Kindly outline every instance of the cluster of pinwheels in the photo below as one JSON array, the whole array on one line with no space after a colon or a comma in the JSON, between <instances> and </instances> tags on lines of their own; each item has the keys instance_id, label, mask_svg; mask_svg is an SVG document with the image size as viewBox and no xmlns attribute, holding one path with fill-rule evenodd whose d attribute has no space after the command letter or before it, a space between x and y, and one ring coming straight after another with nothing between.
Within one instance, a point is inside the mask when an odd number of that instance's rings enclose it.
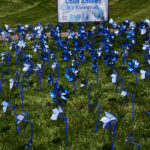
<instances>
[{"instance_id":1,"label":"cluster of pinwheels","mask_svg":"<svg viewBox=\"0 0 150 150\"><path fill-rule=\"evenodd\" d=\"M124 58L124 71L125 69L125 64L127 61L129 66L128 69L129 71L136 74L136 84L137 82L137 73L141 72L141 79L150 76L149 70L147 69L140 70L140 63L134 59L128 62L128 56L129 54L136 51L137 35L139 31L141 35L145 35L145 41L143 45L143 52L146 59L146 63L148 62L150 67L150 37L148 37L148 30L150 27L150 20L146 19L141 21L139 26L133 20L124 20L122 24L119 24L112 19L109 19L108 27L103 24L95 25L89 31L87 27L88 24L78 24L78 32L74 31L70 24L68 27L68 35L66 39L61 36L62 28L62 24L58 24L53 27L49 24L44 27L40 22L34 27L28 24L24 26L20 24L18 25L17 29L13 29L6 25L2 28L0 26L0 34L4 43L4 47L6 48L6 41L9 46L5 51L1 52L1 59L0 68L2 65L3 79L2 83L0 79L0 94L3 94L3 89L5 82L5 75L4 66L8 71L10 85L10 89L14 89L20 87L21 98L22 102L22 114L17 115L15 106L8 101L3 101L2 103L4 112L7 112L9 107L14 107L17 122L18 132L20 133L18 125L19 124L24 121L31 123L31 138L28 143L28 147L32 142L32 128L33 124L30 120L25 120L25 117L29 118L28 113L24 111L23 94L23 88L30 87L29 82L35 78L31 74L35 74L38 79L38 83L40 84L40 91L42 91L42 80L46 75L48 78L48 85L52 92L49 92L53 102L57 103L57 108L53 109L53 113L50 119L55 120L63 118L66 123L67 145L68 147L68 140L67 117L63 114L64 110L64 103L66 104L69 97L68 89L63 88L64 85L60 86L58 84L62 65L60 61L63 57L63 61L67 62L66 71L62 70L62 74L66 77L68 81L73 82L75 95L76 95L75 84L79 76L80 68L84 62L85 66L85 77L81 84L81 88L86 87L90 81L87 77L87 72L97 74L97 85L99 78L98 73L100 66L100 58L108 68L113 70L111 75L113 83L116 83L116 93L118 93L118 88L117 83L122 79L122 88L121 97L128 97L132 94L132 106L134 106L134 94L129 92L124 87L124 78L120 76L116 69L116 65L122 54ZM105 112L105 116L100 120L104 123L103 127L104 129L111 128L111 124L114 124L114 132L112 150L114 146L115 126L117 119L112 113ZM88 106L91 104L99 107L96 128L96 133L97 131L99 118L101 106L96 102L90 102L90 84L89 87L89 95ZM14 59L16 62L15 74L12 78L11 66ZM92 67L88 70L86 69L86 65L92 60ZM132 107L132 119L134 119L134 107ZM21 65L23 68L23 74L21 69L19 69ZM53 39L51 44L49 39ZM62 57L57 59L57 56L61 56ZM125 41L121 41L123 37ZM118 48L116 49L116 44ZM134 51L132 50L134 46ZM51 63L51 68L49 67Z\"/></svg>"}]
</instances>

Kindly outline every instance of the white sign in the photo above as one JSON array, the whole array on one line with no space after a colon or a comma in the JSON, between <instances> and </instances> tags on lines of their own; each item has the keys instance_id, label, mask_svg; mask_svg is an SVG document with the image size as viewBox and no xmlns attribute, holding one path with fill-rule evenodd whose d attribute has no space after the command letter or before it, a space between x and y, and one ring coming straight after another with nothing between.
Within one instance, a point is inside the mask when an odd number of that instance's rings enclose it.
<instances>
[{"instance_id":1,"label":"white sign","mask_svg":"<svg viewBox=\"0 0 150 150\"><path fill-rule=\"evenodd\" d=\"M108 0L57 0L58 6L58 22L91 22L104 21L108 21Z\"/></svg>"}]
</instances>

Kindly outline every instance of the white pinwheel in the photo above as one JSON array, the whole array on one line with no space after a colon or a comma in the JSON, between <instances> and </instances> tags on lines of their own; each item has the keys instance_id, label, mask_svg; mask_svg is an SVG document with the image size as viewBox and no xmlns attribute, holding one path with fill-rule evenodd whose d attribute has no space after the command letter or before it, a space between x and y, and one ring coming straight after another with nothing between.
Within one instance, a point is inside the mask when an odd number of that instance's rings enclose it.
<instances>
[{"instance_id":1,"label":"white pinwheel","mask_svg":"<svg viewBox=\"0 0 150 150\"><path fill-rule=\"evenodd\" d=\"M10 89L12 89L14 85L15 80L12 78L8 81L10 81Z\"/></svg>"},{"instance_id":2,"label":"white pinwheel","mask_svg":"<svg viewBox=\"0 0 150 150\"><path fill-rule=\"evenodd\" d=\"M28 71L31 65L26 63L24 64L23 65L23 70L24 72Z\"/></svg>"},{"instance_id":3,"label":"white pinwheel","mask_svg":"<svg viewBox=\"0 0 150 150\"><path fill-rule=\"evenodd\" d=\"M22 40L21 40L18 42L18 46L21 48L25 48L26 46L26 42L25 42Z\"/></svg>"},{"instance_id":4,"label":"white pinwheel","mask_svg":"<svg viewBox=\"0 0 150 150\"><path fill-rule=\"evenodd\" d=\"M111 75L112 79L112 83L116 83L117 78L117 74L114 73Z\"/></svg>"},{"instance_id":5,"label":"white pinwheel","mask_svg":"<svg viewBox=\"0 0 150 150\"><path fill-rule=\"evenodd\" d=\"M121 96L124 97L127 95L127 91L124 90L121 92Z\"/></svg>"},{"instance_id":6,"label":"white pinwheel","mask_svg":"<svg viewBox=\"0 0 150 150\"><path fill-rule=\"evenodd\" d=\"M9 102L5 101L4 100L1 104L3 107L3 112L6 112L7 110L8 105L9 107Z\"/></svg>"},{"instance_id":7,"label":"white pinwheel","mask_svg":"<svg viewBox=\"0 0 150 150\"><path fill-rule=\"evenodd\" d=\"M112 123L117 121L117 118L113 115L111 113L105 112L105 115L100 121L104 123L103 125L103 129L107 128L109 123Z\"/></svg>"},{"instance_id":8,"label":"white pinwheel","mask_svg":"<svg viewBox=\"0 0 150 150\"><path fill-rule=\"evenodd\" d=\"M63 113L63 111L61 107L59 105L59 107L52 110L53 112L52 116L49 118L52 120L57 120L58 117L60 113Z\"/></svg>"},{"instance_id":9,"label":"white pinwheel","mask_svg":"<svg viewBox=\"0 0 150 150\"><path fill-rule=\"evenodd\" d=\"M145 79L146 75L146 71L144 70L142 70L140 71L141 75L141 79Z\"/></svg>"},{"instance_id":10,"label":"white pinwheel","mask_svg":"<svg viewBox=\"0 0 150 150\"><path fill-rule=\"evenodd\" d=\"M18 125L22 120L23 122L24 117L25 119L24 115L21 114L17 116L18 122L17 121Z\"/></svg>"}]
</instances>

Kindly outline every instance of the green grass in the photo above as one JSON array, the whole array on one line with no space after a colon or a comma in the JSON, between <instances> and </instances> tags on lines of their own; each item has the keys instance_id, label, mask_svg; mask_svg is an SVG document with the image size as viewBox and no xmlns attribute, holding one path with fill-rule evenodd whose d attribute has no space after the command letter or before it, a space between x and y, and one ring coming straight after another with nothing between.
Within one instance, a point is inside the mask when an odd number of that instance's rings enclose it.
<instances>
[{"instance_id":1,"label":"green grass","mask_svg":"<svg viewBox=\"0 0 150 150\"><path fill-rule=\"evenodd\" d=\"M27 24L35 25L39 22L43 22L41 23L46 24L50 23L53 24L53 25L57 23L57 5L56 0L5 0L0 0L0 25L8 24L13 27L15 27L20 23L24 25ZM109 3L109 17L114 19L119 22L121 22L125 19L129 18L139 22L141 19L146 18L150 18L150 0L110 0Z\"/></svg>"},{"instance_id":2,"label":"green grass","mask_svg":"<svg viewBox=\"0 0 150 150\"><path fill-rule=\"evenodd\" d=\"M135 93L135 120L132 122L132 112L131 97L129 97L128 101L123 107L122 104L123 100L120 95L121 91L121 83L118 84L119 90L117 95L115 91L115 85L111 81L109 68L104 65L103 58L98 62L99 66L99 85L96 84L96 76L91 73L92 60L88 59L87 66L87 77L91 86L91 101L95 94L99 100L98 104L102 106L101 109L100 119L104 116L104 111L112 112L118 116L117 126L116 127L115 146L115 150L126 150L127 148L124 142L125 138L127 137L129 132L133 132L137 142L141 144L142 149L147 150L149 149L150 139L149 135L150 131L149 117L146 113L149 109L150 102L149 89L150 84L148 78L146 81L140 80L140 74L138 74L138 85L136 88L135 79L135 75L123 69L123 58L119 57L116 65L116 69L125 80L125 87L131 92ZM95 134L95 130L98 108L92 113L88 112L88 88L81 90L79 85L84 78L84 63L79 67L80 73L80 77L76 82L76 87L77 95L74 97L73 90L73 85L68 83L68 82L64 76L66 64L63 61L61 52L57 52L58 58L61 65L61 71L59 85L63 85L63 87L69 89L69 93L70 97L66 106L65 107L65 112L68 118L69 142L69 150L104 150L111 149L112 139L112 132L110 135L109 131L105 131L101 128L103 123L99 122L98 134ZM52 111L56 106L51 100L49 93L53 90L53 87L48 87L47 80L50 71L55 79L56 75L51 68L47 66L42 81L42 92L39 92L39 85L36 76L32 74L28 89L24 88L24 101L25 109L30 114L30 118L33 122L33 135L34 133L33 149L38 150L61 150L66 149L65 128L65 124L63 120L52 122L50 118ZM29 137L30 129L28 124L26 128L21 130L21 135L18 136L15 118L13 111L10 111L6 117L1 108L0 115L0 149L5 150L18 150L23 149ZM10 100L12 104L16 104L18 115L21 111L21 101L19 87L13 90L9 90L9 80L14 74L16 68L15 63L15 52L12 52L12 57L10 61L11 71L11 75L7 76L7 63L5 63L6 87L3 86L3 93L0 97L1 100L8 99ZM132 58L137 58L141 63L142 68L146 67L141 51L142 43L144 42L144 38L139 36L138 39L139 41L137 46L136 53L131 52L128 58L129 61ZM33 59L35 62L38 60L37 55L31 51L31 42L28 42L28 48L25 49L27 53L33 54ZM3 45L2 40L0 43L1 52L7 49L8 44L6 41L6 49ZM19 62L18 68L22 68L21 60L20 57ZM52 47L52 40L49 39L49 43ZM56 50L56 45L53 46L52 50ZM121 51L114 42L116 48ZM136 150L136 146L131 149ZM86 52L85 55L89 55Z\"/></svg>"},{"instance_id":3,"label":"green grass","mask_svg":"<svg viewBox=\"0 0 150 150\"><path fill-rule=\"evenodd\" d=\"M135 75L123 69L123 58L119 57L116 66L116 68L125 80L125 85L129 91L135 93L135 120L132 122L132 113L131 96L125 106L121 106L123 100L120 95L121 89L121 82L118 86L119 93L117 95L115 91L115 85L111 81L109 71L110 69L103 64L103 57L99 62L99 85L96 84L96 76L91 73L92 60L88 59L87 66L87 77L91 86L91 101L95 94L99 100L98 104L102 106L101 109L100 119L104 116L105 111L111 112L118 115L118 119L116 128L115 145L115 150L128 150L124 142L125 138L127 137L129 132L133 132L137 142L140 143L143 150L149 150L150 140L150 118L146 113L150 108L150 98L149 93L150 79L144 80L140 80L140 74L138 74L138 86L135 85ZM61 65L61 71L59 85L63 85L63 87L69 89L69 93L70 97L65 108L65 112L68 118L69 146L69 150L110 150L112 142L112 133L102 130L102 123L99 122L98 134L95 134L95 130L98 108L92 113L88 113L88 88L81 90L79 85L84 78L84 63L79 67L80 73L76 83L77 96L74 96L73 91L73 85L68 83L68 82L64 76L65 72L66 63L63 62L61 52L56 52ZM64 121L60 120L56 122L52 122L50 118L52 111L56 106L51 100L49 93L53 90L53 87L48 87L47 80L50 71L55 79L57 75L52 71L51 67L47 67L45 70L44 76L42 80L42 92L39 92L39 85L36 76L32 74L29 83L29 87L24 89L24 100L25 110L30 114L30 118L33 122L33 150L66 150L65 124ZM0 0L0 25L8 24L13 27L16 27L18 23L35 25L39 22L45 24L49 23L56 24L57 20L57 15L56 0ZM23 129L21 131L21 135L18 136L15 115L11 109L6 117L2 111L2 107L0 105L0 150L23 150L26 143L30 135L30 126L28 125ZM127 18L129 18L139 22L140 20L150 16L150 10L149 8L150 0L110 0L110 17L114 18L116 21L120 22ZM18 115L21 111L21 100L19 88L13 90L9 90L9 80L14 74L16 69L15 62L15 52L12 52L12 57L10 61L11 71L11 75L7 76L7 63L5 63L6 86L2 85L3 93L0 97L0 101L9 99L14 104L16 104ZM136 53L131 52L128 59L134 58L140 60L142 68L148 67L144 64L144 59L142 55L142 45L144 41L144 37L139 36L137 44ZM26 48L26 52L32 54L35 61L38 60L36 54L31 51L32 42L28 42L28 48ZM0 53L8 49L8 44L6 41L6 47L2 46L4 42L0 41ZM53 41L49 38L49 43L51 46L53 51L56 51L56 45L53 45ZM18 68L22 68L21 58L19 60ZM121 50L115 44L115 49ZM131 150L137 150L136 145ZM0 79L2 79L2 74L0 74Z\"/></svg>"}]
</instances>

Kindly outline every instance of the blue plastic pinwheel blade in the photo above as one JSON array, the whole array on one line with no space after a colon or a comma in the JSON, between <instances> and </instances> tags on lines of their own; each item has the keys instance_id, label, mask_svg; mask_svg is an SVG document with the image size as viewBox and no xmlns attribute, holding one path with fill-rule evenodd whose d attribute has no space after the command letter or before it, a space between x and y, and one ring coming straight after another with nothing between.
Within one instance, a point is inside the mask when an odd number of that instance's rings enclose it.
<instances>
[{"instance_id":1,"label":"blue plastic pinwheel blade","mask_svg":"<svg viewBox=\"0 0 150 150\"><path fill-rule=\"evenodd\" d=\"M65 88L65 94L69 93L68 92L67 88L66 90Z\"/></svg>"},{"instance_id":2,"label":"blue plastic pinwheel blade","mask_svg":"<svg viewBox=\"0 0 150 150\"><path fill-rule=\"evenodd\" d=\"M50 93L51 97L54 97L52 98L57 97L54 95L56 94L52 92Z\"/></svg>"},{"instance_id":3,"label":"blue plastic pinwheel blade","mask_svg":"<svg viewBox=\"0 0 150 150\"><path fill-rule=\"evenodd\" d=\"M134 68L138 68L138 65L134 65Z\"/></svg>"},{"instance_id":4,"label":"blue plastic pinwheel blade","mask_svg":"<svg viewBox=\"0 0 150 150\"><path fill-rule=\"evenodd\" d=\"M132 66L132 62L128 62L128 65L131 66Z\"/></svg>"},{"instance_id":5,"label":"blue plastic pinwheel blade","mask_svg":"<svg viewBox=\"0 0 150 150\"><path fill-rule=\"evenodd\" d=\"M69 73L70 72L68 68L66 68L66 73Z\"/></svg>"},{"instance_id":6,"label":"blue plastic pinwheel blade","mask_svg":"<svg viewBox=\"0 0 150 150\"><path fill-rule=\"evenodd\" d=\"M70 75L66 74L65 75L65 76L68 80L70 77Z\"/></svg>"},{"instance_id":7,"label":"blue plastic pinwheel blade","mask_svg":"<svg viewBox=\"0 0 150 150\"><path fill-rule=\"evenodd\" d=\"M52 99L53 102L57 102L57 99L55 98Z\"/></svg>"},{"instance_id":8,"label":"blue plastic pinwheel blade","mask_svg":"<svg viewBox=\"0 0 150 150\"><path fill-rule=\"evenodd\" d=\"M68 81L73 81L73 78L68 78Z\"/></svg>"},{"instance_id":9,"label":"blue plastic pinwheel blade","mask_svg":"<svg viewBox=\"0 0 150 150\"><path fill-rule=\"evenodd\" d=\"M133 68L129 67L128 70L132 72L133 70Z\"/></svg>"}]
</instances>

